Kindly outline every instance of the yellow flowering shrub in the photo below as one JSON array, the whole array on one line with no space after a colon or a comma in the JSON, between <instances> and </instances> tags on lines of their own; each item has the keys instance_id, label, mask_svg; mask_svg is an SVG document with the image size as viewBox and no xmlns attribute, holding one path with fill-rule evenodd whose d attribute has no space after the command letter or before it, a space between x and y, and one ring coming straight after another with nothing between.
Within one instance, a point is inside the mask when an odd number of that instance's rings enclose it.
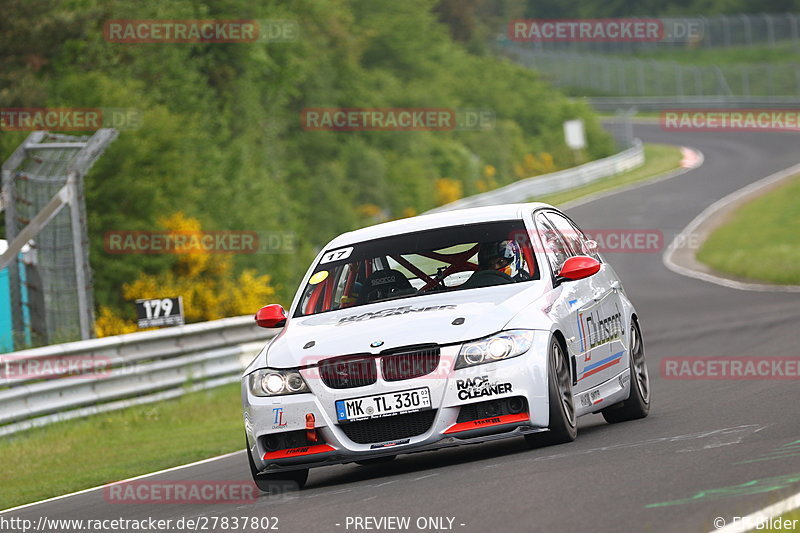
<instances>
[{"instance_id":1,"label":"yellow flowering shrub","mask_svg":"<svg viewBox=\"0 0 800 533\"><path fill-rule=\"evenodd\" d=\"M254 270L245 270L237 277L233 277L233 258L227 254L217 254L195 249L182 251L176 248L178 259L171 269L154 275L141 273L133 282L123 285L123 297L128 300L182 296L185 322L199 322L253 313L262 306L270 303L275 294L269 275L257 275ZM116 316L109 308L102 308L94 325L98 337L137 331L135 323ZM201 232L200 222L179 212L158 221L165 230L178 233Z\"/></svg>"},{"instance_id":2,"label":"yellow flowering shrub","mask_svg":"<svg viewBox=\"0 0 800 533\"><path fill-rule=\"evenodd\" d=\"M382 209L378 205L372 204L361 204L355 209L359 214L367 218L371 218L372 219L381 217L383 214Z\"/></svg>"},{"instance_id":3,"label":"yellow flowering shrub","mask_svg":"<svg viewBox=\"0 0 800 533\"><path fill-rule=\"evenodd\" d=\"M461 182L457 180L449 178L440 178L435 180L435 196L437 205L444 205L462 198L463 196L463 187Z\"/></svg>"},{"instance_id":4,"label":"yellow flowering shrub","mask_svg":"<svg viewBox=\"0 0 800 533\"><path fill-rule=\"evenodd\" d=\"M98 314L95 320L95 333L97 337L103 337L126 333L130 333L138 331L137 324L133 321L127 320L118 316L109 308L105 306L100 306Z\"/></svg>"},{"instance_id":5,"label":"yellow flowering shrub","mask_svg":"<svg viewBox=\"0 0 800 533\"><path fill-rule=\"evenodd\" d=\"M535 154L526 154L523 159L523 164L515 164L515 173L518 179L525 178L552 172L556 170L552 155L546 152L542 152L537 158Z\"/></svg>"}]
</instances>

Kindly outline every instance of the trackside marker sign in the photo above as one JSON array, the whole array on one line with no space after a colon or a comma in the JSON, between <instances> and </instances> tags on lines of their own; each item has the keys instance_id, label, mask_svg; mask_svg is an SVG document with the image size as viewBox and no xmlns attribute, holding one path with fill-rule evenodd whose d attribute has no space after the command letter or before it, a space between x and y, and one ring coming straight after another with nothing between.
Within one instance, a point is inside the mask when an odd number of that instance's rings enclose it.
<instances>
[{"instance_id":1,"label":"trackside marker sign","mask_svg":"<svg viewBox=\"0 0 800 533\"><path fill-rule=\"evenodd\" d=\"M146 328L170 326L183 325L184 321L182 301L182 297L175 297L173 298L139 299L135 302L137 311L138 321L138 327L141 329Z\"/></svg>"}]
</instances>

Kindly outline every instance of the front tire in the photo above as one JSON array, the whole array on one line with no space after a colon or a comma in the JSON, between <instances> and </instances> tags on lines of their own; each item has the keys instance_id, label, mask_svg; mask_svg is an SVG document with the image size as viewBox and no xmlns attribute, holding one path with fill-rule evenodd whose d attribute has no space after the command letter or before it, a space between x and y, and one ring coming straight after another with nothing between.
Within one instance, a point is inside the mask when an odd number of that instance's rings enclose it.
<instances>
[{"instance_id":1,"label":"front tire","mask_svg":"<svg viewBox=\"0 0 800 533\"><path fill-rule=\"evenodd\" d=\"M601 411L604 418L608 423L616 423L643 418L648 415L650 408L650 384L649 375L646 364L644 345L642 340L640 328L637 321L633 318L631 330L629 357L630 380L630 395L628 399Z\"/></svg>"},{"instance_id":2,"label":"front tire","mask_svg":"<svg viewBox=\"0 0 800 533\"><path fill-rule=\"evenodd\" d=\"M541 445L549 445L560 444L573 441L577 435L577 424L572 392L572 380L566 355L563 348L557 338L553 337L550 342L548 353L548 385L549 407L549 431L545 433L529 434L524 436L531 447L537 447Z\"/></svg>"},{"instance_id":3,"label":"front tire","mask_svg":"<svg viewBox=\"0 0 800 533\"><path fill-rule=\"evenodd\" d=\"M251 453L249 449L249 444L246 439L246 451L253 480L260 491L270 494L282 494L286 492L301 490L306 484L309 472L309 468L266 474L259 473L255 466Z\"/></svg>"}]
</instances>

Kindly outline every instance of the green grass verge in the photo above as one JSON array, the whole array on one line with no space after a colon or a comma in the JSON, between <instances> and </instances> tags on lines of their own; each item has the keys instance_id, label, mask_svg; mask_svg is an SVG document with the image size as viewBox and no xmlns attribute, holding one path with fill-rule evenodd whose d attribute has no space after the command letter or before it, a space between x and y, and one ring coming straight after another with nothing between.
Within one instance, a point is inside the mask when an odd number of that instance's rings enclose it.
<instances>
[{"instance_id":1,"label":"green grass verge","mask_svg":"<svg viewBox=\"0 0 800 533\"><path fill-rule=\"evenodd\" d=\"M779 44L773 48L766 46L749 47L745 46L726 48L696 48L666 49L636 52L633 56L641 59L650 60L674 61L684 64L703 66L713 66L751 64L778 64L797 63L797 51L793 44L789 42ZM622 58L630 58L632 55L618 55Z\"/></svg>"},{"instance_id":2,"label":"green grass verge","mask_svg":"<svg viewBox=\"0 0 800 533\"><path fill-rule=\"evenodd\" d=\"M789 182L739 208L727 222L712 233L698 251L697 259L719 272L739 277L777 284L800 284L800 197L800 176L796 176Z\"/></svg>"},{"instance_id":3,"label":"green grass verge","mask_svg":"<svg viewBox=\"0 0 800 533\"><path fill-rule=\"evenodd\" d=\"M608 177L582 187L550 195L529 198L529 201L539 201L555 205L561 204L593 194L617 188L637 182L647 180L678 168L682 157L678 146L659 144L645 144L645 164L640 167L615 176Z\"/></svg>"},{"instance_id":4,"label":"green grass verge","mask_svg":"<svg viewBox=\"0 0 800 533\"><path fill-rule=\"evenodd\" d=\"M1 438L0 455L5 465L0 471L0 509L7 508L195 461L245 448L239 384L235 383L205 391L190 393L179 398L59 423Z\"/></svg>"}]
</instances>

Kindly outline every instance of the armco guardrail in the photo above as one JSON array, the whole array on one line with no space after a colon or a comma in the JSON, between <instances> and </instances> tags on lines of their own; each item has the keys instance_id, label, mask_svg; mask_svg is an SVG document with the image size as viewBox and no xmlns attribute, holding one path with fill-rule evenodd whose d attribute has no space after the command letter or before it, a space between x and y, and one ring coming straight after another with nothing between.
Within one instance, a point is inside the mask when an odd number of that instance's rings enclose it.
<instances>
[{"instance_id":1,"label":"armco guardrail","mask_svg":"<svg viewBox=\"0 0 800 533\"><path fill-rule=\"evenodd\" d=\"M541 196L569 190L640 166L644 163L644 150L641 141L636 139L633 146L617 154L572 168L557 172L525 179L503 187L484 193L465 198L434 209L427 213L433 213L474 207L524 202L536 196Z\"/></svg>"},{"instance_id":2,"label":"armco guardrail","mask_svg":"<svg viewBox=\"0 0 800 533\"><path fill-rule=\"evenodd\" d=\"M220 385L239 380L241 372L274 333L257 327L251 315L157 330L55 345L0 355L0 436L55 422L178 396L186 392ZM76 368L83 372L75 375Z\"/></svg>"},{"instance_id":3,"label":"armco guardrail","mask_svg":"<svg viewBox=\"0 0 800 533\"><path fill-rule=\"evenodd\" d=\"M796 97L736 97L732 96L678 97L591 97L581 98L599 112L613 112L621 109L643 111L659 111L671 109L797 109L800 105L800 98Z\"/></svg>"}]
</instances>

